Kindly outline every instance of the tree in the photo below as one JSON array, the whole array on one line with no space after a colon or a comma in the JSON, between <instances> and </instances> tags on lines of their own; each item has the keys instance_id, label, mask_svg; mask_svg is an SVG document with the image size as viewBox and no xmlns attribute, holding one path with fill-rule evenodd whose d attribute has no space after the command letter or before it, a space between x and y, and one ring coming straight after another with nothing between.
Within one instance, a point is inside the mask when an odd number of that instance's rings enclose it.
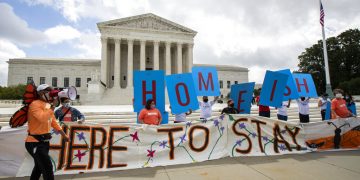
<instances>
[{"instance_id":1,"label":"tree","mask_svg":"<svg viewBox=\"0 0 360 180\"><path fill-rule=\"evenodd\" d=\"M25 93L25 89L26 85L16 85L18 86L2 87L0 85L0 99L14 100L18 100L22 99L23 94Z\"/></svg>"},{"instance_id":2,"label":"tree","mask_svg":"<svg viewBox=\"0 0 360 180\"><path fill-rule=\"evenodd\" d=\"M329 66L329 70L332 88L338 88L340 84L351 80L360 77L360 33L359 29L350 29L335 37L331 37L326 40L327 44ZM299 62L299 72L310 73L312 74L318 92L325 92L325 88L326 84L324 63L323 52L322 40L319 40L318 42L309 48L306 48L304 53L303 51L299 57L298 56ZM356 88L355 86L350 88Z\"/></svg>"}]
</instances>

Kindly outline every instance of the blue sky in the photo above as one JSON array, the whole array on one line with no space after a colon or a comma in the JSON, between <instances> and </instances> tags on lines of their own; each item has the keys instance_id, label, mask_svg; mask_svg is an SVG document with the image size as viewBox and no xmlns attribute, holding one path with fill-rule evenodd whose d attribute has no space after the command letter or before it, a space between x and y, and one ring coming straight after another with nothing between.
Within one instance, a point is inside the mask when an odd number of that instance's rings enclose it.
<instances>
[{"instance_id":1,"label":"blue sky","mask_svg":"<svg viewBox=\"0 0 360 180\"><path fill-rule=\"evenodd\" d=\"M321 39L321 30L319 22L319 0L311 0L292 1L286 0L225 0L221 1L213 0L96 0L0 0L0 86L7 85L7 62L9 58L27 57L93 58L99 59L101 51L99 33L95 23L109 20L142 14L150 12L195 30L199 33L195 36L194 57L194 63L222 64L235 65L250 68L249 80L261 83L266 69L273 70L288 68L296 71L298 62L297 58L305 49ZM360 0L323 0L325 12L325 23L327 36L334 36L350 28L358 28L360 24Z\"/></svg>"}]
</instances>

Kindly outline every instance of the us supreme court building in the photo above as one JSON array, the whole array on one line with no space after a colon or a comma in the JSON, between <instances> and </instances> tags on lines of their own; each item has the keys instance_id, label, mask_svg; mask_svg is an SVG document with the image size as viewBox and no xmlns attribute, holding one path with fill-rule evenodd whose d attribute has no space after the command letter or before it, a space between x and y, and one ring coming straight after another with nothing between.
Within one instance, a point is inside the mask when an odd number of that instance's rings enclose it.
<instances>
[{"instance_id":1,"label":"us supreme court building","mask_svg":"<svg viewBox=\"0 0 360 180\"><path fill-rule=\"evenodd\" d=\"M101 59L77 59L55 58L32 58L28 57L24 58L9 59L8 86L20 84L25 84L33 80L36 85L45 83L54 87L65 88L73 85L77 88L81 104L107 104L111 105L124 104L131 104L133 96L133 70L164 70L166 75L191 72L191 68L195 66L201 66L216 67L218 74L222 98L226 97L230 90L230 86L234 84L248 82L248 69L231 65L193 64L194 38L198 32L178 24L151 13L141 15L102 22L98 23L97 25L101 35Z\"/></svg>"}]
</instances>

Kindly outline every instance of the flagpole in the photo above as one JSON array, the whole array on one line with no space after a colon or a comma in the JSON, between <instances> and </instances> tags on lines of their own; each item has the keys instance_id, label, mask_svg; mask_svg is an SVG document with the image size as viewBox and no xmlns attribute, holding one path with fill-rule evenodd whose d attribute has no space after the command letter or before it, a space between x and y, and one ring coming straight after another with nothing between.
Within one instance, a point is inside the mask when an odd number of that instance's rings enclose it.
<instances>
[{"instance_id":1,"label":"flagpole","mask_svg":"<svg viewBox=\"0 0 360 180\"><path fill-rule=\"evenodd\" d=\"M321 25L322 29L323 45L323 50L325 65L326 84L326 92L329 96L330 97L332 98L333 96L333 94L331 86L329 70L328 60L327 49L325 34L324 25ZM320 6L321 7L322 5L321 0L319 0Z\"/></svg>"}]
</instances>

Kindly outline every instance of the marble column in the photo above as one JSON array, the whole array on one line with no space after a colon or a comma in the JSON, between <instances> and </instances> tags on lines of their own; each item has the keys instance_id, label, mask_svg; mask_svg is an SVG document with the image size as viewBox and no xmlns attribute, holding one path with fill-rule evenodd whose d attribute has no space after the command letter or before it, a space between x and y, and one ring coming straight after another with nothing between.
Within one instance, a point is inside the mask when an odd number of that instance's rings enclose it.
<instances>
[{"instance_id":1,"label":"marble column","mask_svg":"<svg viewBox=\"0 0 360 180\"><path fill-rule=\"evenodd\" d=\"M175 73L182 73L182 64L183 66L182 59L182 45L181 43L177 43L177 72Z\"/></svg>"},{"instance_id":2,"label":"marble column","mask_svg":"<svg viewBox=\"0 0 360 180\"><path fill-rule=\"evenodd\" d=\"M120 59L121 55L120 57L121 50L120 52L121 40L119 39L115 39L115 48L114 65L114 88L120 88Z\"/></svg>"},{"instance_id":3,"label":"marble column","mask_svg":"<svg viewBox=\"0 0 360 180\"><path fill-rule=\"evenodd\" d=\"M190 44L188 44L187 49L187 62L188 60L187 65L187 72L191 72L192 71L193 61L193 48L194 44L192 43Z\"/></svg>"},{"instance_id":4,"label":"marble column","mask_svg":"<svg viewBox=\"0 0 360 180\"><path fill-rule=\"evenodd\" d=\"M127 88L132 88L133 86L133 44L134 40L130 39L128 39L128 55L127 72L128 72L127 75Z\"/></svg>"},{"instance_id":5,"label":"marble column","mask_svg":"<svg viewBox=\"0 0 360 180\"><path fill-rule=\"evenodd\" d=\"M102 45L101 58L101 79L100 77L101 82L106 84L106 86L108 86L107 81L108 80L107 73L107 56L108 58L107 51L108 47L107 42L108 42L107 38L102 37L101 40Z\"/></svg>"},{"instance_id":6,"label":"marble column","mask_svg":"<svg viewBox=\"0 0 360 180\"><path fill-rule=\"evenodd\" d=\"M159 41L154 41L154 68L152 69L156 70L159 70Z\"/></svg>"},{"instance_id":7,"label":"marble column","mask_svg":"<svg viewBox=\"0 0 360 180\"><path fill-rule=\"evenodd\" d=\"M145 40L141 40L140 43L141 47L140 48L140 70L145 70L146 66L145 61L145 50L146 42Z\"/></svg>"},{"instance_id":8,"label":"marble column","mask_svg":"<svg viewBox=\"0 0 360 180\"><path fill-rule=\"evenodd\" d=\"M171 73L171 42L166 42L166 56L165 63L166 75L170 75Z\"/></svg>"}]
</instances>

